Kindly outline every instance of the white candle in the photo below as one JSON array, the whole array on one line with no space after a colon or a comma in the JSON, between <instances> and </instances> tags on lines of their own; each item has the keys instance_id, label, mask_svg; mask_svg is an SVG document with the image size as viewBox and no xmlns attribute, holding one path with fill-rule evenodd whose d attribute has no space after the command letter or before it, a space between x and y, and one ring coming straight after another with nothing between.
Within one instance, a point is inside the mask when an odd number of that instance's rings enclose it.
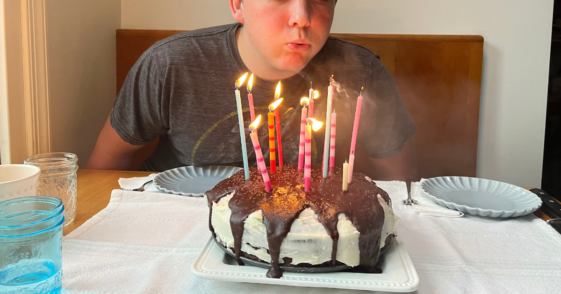
<instances>
[{"instance_id":1,"label":"white candle","mask_svg":"<svg viewBox=\"0 0 561 294\"><path fill-rule=\"evenodd\" d=\"M332 106L333 92L333 86L330 80L330 84L328 87L327 109L326 112L326 121L325 138L324 142L323 163L323 178L327 178L328 172L329 162L330 140L330 133L331 127L330 129L331 121Z\"/></svg>"}]
</instances>

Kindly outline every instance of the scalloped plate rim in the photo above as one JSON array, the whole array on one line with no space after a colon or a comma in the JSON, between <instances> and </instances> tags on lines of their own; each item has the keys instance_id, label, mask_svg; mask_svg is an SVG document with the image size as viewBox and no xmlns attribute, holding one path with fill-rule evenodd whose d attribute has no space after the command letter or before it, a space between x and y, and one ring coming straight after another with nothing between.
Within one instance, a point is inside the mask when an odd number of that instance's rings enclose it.
<instances>
[{"instance_id":1,"label":"scalloped plate rim","mask_svg":"<svg viewBox=\"0 0 561 294\"><path fill-rule=\"evenodd\" d=\"M162 172L157 175L154 179L154 185L159 191L164 192L170 194L185 196L198 197L202 197L206 193L191 193L172 190L161 186L158 182L164 180L161 178L169 174L176 175L177 173L181 174L179 170L184 170L188 171L189 169L193 170L198 169L207 169L226 168L233 169L229 176L243 169L243 168L232 166L210 165L212 166L197 167L193 166L186 166L170 169ZM196 174L194 177L198 177Z\"/></svg>"},{"instance_id":2,"label":"scalloped plate rim","mask_svg":"<svg viewBox=\"0 0 561 294\"><path fill-rule=\"evenodd\" d=\"M475 177L457 176L442 176L440 177L435 177L427 179L420 184L422 194L442 206L464 212L473 215L496 218L509 218L523 216L532 213L541 207L542 203L541 199L527 190L518 186L511 184L505 182ZM459 204L439 198L429 193L424 185L424 183L438 179L446 179L444 178L471 179L475 179L479 181L485 180L491 182L502 184L516 188L521 189L531 197L533 196L537 200L538 204L532 206L524 209L512 210L503 210L487 209ZM476 214L472 212L468 210L476 210Z\"/></svg>"}]
</instances>

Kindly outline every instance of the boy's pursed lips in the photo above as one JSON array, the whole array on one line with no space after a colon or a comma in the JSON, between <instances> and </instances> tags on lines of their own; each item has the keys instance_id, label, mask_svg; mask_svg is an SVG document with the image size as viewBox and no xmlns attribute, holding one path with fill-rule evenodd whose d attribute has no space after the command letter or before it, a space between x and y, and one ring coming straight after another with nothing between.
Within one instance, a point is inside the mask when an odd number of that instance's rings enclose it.
<instances>
[{"instance_id":1,"label":"boy's pursed lips","mask_svg":"<svg viewBox=\"0 0 561 294\"><path fill-rule=\"evenodd\" d=\"M304 39L298 39L291 41L286 44L291 51L302 52L310 49L312 47L311 46L310 42Z\"/></svg>"}]
</instances>

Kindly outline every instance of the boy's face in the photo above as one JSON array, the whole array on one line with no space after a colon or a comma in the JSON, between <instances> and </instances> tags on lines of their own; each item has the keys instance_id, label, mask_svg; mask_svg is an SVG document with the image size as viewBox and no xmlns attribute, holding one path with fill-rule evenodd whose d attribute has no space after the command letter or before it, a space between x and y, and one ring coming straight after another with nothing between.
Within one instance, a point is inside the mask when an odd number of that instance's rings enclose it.
<instances>
[{"instance_id":1,"label":"boy's face","mask_svg":"<svg viewBox=\"0 0 561 294\"><path fill-rule=\"evenodd\" d=\"M242 0L239 14L233 14L237 21L243 23L246 37L252 47L257 59L271 67L281 71L287 71L298 72L303 69L310 60L316 55L326 42L332 23L334 14L335 0Z\"/></svg>"}]
</instances>

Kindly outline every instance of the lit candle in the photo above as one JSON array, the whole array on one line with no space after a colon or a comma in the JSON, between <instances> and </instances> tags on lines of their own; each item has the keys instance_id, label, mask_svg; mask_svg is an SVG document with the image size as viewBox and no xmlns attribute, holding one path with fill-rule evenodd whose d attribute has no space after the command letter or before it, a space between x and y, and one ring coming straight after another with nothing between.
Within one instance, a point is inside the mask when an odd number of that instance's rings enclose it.
<instances>
[{"instance_id":1,"label":"lit candle","mask_svg":"<svg viewBox=\"0 0 561 294\"><path fill-rule=\"evenodd\" d=\"M346 160L345 163L343 165L343 170L342 189L343 191L347 191L348 189L348 167L349 165Z\"/></svg>"},{"instance_id":2,"label":"lit candle","mask_svg":"<svg viewBox=\"0 0 561 294\"><path fill-rule=\"evenodd\" d=\"M324 124L312 118L307 119L308 124L306 125L305 132L305 160L304 173L305 191L307 192L311 191L311 141L312 133L311 135L312 130L315 131L319 130L322 126Z\"/></svg>"},{"instance_id":3,"label":"lit candle","mask_svg":"<svg viewBox=\"0 0 561 294\"><path fill-rule=\"evenodd\" d=\"M247 77L248 73L246 73L236 81L235 86L235 92L237 104L237 111L238 115L240 132L242 152L245 177L247 181L249 178L249 169L248 164L245 134L243 116L243 111L241 101L239 88L241 87Z\"/></svg>"},{"instance_id":4,"label":"lit candle","mask_svg":"<svg viewBox=\"0 0 561 294\"><path fill-rule=\"evenodd\" d=\"M283 99L284 98L281 98L272 103L269 107L268 119L269 135L270 161L270 165L271 173L275 173L276 171L276 161L275 138L275 132L274 128L275 124L275 110L279 106Z\"/></svg>"},{"instance_id":5,"label":"lit candle","mask_svg":"<svg viewBox=\"0 0 561 294\"><path fill-rule=\"evenodd\" d=\"M305 138L305 134L306 122L308 110L307 106L309 102L309 100L307 97L303 97L300 102L302 106L301 119L301 120L300 143L299 148L298 170L302 170L302 169L304 165L304 160Z\"/></svg>"},{"instance_id":6,"label":"lit candle","mask_svg":"<svg viewBox=\"0 0 561 294\"><path fill-rule=\"evenodd\" d=\"M330 132L331 128L326 126L325 133L324 147L323 158L323 178L327 178L328 173L330 144ZM328 87L327 109L326 112L326 125L329 126L331 125L331 115L332 111L333 87L332 83L333 79L333 75L330 80L330 84Z\"/></svg>"},{"instance_id":7,"label":"lit candle","mask_svg":"<svg viewBox=\"0 0 561 294\"><path fill-rule=\"evenodd\" d=\"M348 183L352 182L353 169L354 165L355 153L356 143L361 111L362 99L363 101L362 93L363 87L357 100L354 123L351 142L351 146L349 160L349 162Z\"/></svg>"},{"instance_id":8,"label":"lit candle","mask_svg":"<svg viewBox=\"0 0 561 294\"><path fill-rule=\"evenodd\" d=\"M313 118L314 112L314 104L316 103L313 101L319 97L319 93L317 90L313 90L313 92L312 93L312 89L310 89L310 104L308 112L309 117L312 118Z\"/></svg>"},{"instance_id":9,"label":"lit candle","mask_svg":"<svg viewBox=\"0 0 561 294\"><path fill-rule=\"evenodd\" d=\"M252 73L248 81L247 88L248 92L249 110L250 108L251 121L255 121L255 113L253 99L252 90L254 74Z\"/></svg>"},{"instance_id":10,"label":"lit candle","mask_svg":"<svg viewBox=\"0 0 561 294\"><path fill-rule=\"evenodd\" d=\"M336 114L334 110L331 115L331 124L330 145L330 155L329 168L331 169L335 167L335 151L336 131Z\"/></svg>"},{"instance_id":11,"label":"lit candle","mask_svg":"<svg viewBox=\"0 0 561 294\"><path fill-rule=\"evenodd\" d=\"M275 111L276 122L277 132L277 143L278 151L279 163L279 167L283 167L283 157L282 148L281 127L279 110L278 107ZM279 80L275 93L275 100L278 100L280 96L281 88L281 83Z\"/></svg>"},{"instance_id":12,"label":"lit candle","mask_svg":"<svg viewBox=\"0 0 561 294\"><path fill-rule=\"evenodd\" d=\"M267 192L272 192L272 187L267 170L260 146L257 132L257 128L261 119L261 115L260 114L254 122L250 126L250 137L252 141L256 156L257 165L258 169L261 173L265 187Z\"/></svg>"},{"instance_id":13,"label":"lit candle","mask_svg":"<svg viewBox=\"0 0 561 294\"><path fill-rule=\"evenodd\" d=\"M309 108L308 113L309 117L313 118L313 108L314 104L313 97L313 88L312 81L310 81L309 98L310 102L309 103Z\"/></svg>"}]
</instances>

